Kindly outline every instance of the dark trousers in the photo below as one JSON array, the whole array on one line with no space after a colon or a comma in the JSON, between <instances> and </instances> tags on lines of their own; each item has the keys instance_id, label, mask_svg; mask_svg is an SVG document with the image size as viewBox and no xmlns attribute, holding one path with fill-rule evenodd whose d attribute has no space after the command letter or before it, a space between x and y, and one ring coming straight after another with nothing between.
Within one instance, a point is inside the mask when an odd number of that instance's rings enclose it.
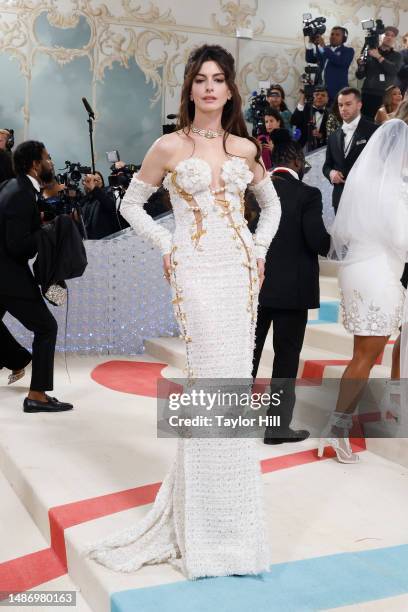
<instances>
[{"instance_id":1,"label":"dark trousers","mask_svg":"<svg viewBox=\"0 0 408 612\"><path fill-rule=\"evenodd\" d=\"M0 323L7 311L25 327L34 333L32 349L32 375L30 389L34 391L45 391L53 389L54 356L57 333L57 323L41 296L33 300L23 298L0 295ZM0 349L0 363L8 367L12 364L8 350L15 351L19 345L1 322ZM6 341L3 345L3 337Z\"/></svg>"},{"instance_id":2,"label":"dark trousers","mask_svg":"<svg viewBox=\"0 0 408 612\"><path fill-rule=\"evenodd\" d=\"M269 406L268 416L280 415L281 431L288 429L290 425L296 400L295 389L296 380L299 364L300 354L303 344L308 314L308 309L291 310L287 309L278 309L259 306L255 340L252 377L256 377L264 345L271 323L273 324L273 339L274 357L271 384L271 395L282 390L280 407Z\"/></svg>"},{"instance_id":3,"label":"dark trousers","mask_svg":"<svg viewBox=\"0 0 408 612\"><path fill-rule=\"evenodd\" d=\"M16 371L21 370L29 364L31 360L31 353L21 346L11 334L3 322L0 320L0 369L4 367L12 371Z\"/></svg>"},{"instance_id":4,"label":"dark trousers","mask_svg":"<svg viewBox=\"0 0 408 612\"><path fill-rule=\"evenodd\" d=\"M368 119L373 121L378 109L382 106L383 102L383 94L375 95L377 94L366 93L365 94L363 90L362 95L362 114Z\"/></svg>"},{"instance_id":5,"label":"dark trousers","mask_svg":"<svg viewBox=\"0 0 408 612\"><path fill-rule=\"evenodd\" d=\"M333 189L332 199L332 203L334 211L335 216L336 215L338 210L339 205L343 191L344 187L343 185L336 185Z\"/></svg>"}]
</instances>

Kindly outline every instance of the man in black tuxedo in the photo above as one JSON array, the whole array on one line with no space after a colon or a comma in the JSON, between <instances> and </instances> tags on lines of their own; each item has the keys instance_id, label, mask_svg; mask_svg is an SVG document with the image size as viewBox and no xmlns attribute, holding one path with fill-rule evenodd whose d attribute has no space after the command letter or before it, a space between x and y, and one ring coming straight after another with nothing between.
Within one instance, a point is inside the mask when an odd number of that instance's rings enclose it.
<instances>
[{"instance_id":1,"label":"man in black tuxedo","mask_svg":"<svg viewBox=\"0 0 408 612\"><path fill-rule=\"evenodd\" d=\"M326 158L323 168L323 172L326 177L333 185L332 203L336 214L348 174L370 138L378 126L361 115L362 102L359 90L352 88L343 88L339 93L338 102L339 110L343 123L342 127L329 136L326 153Z\"/></svg>"},{"instance_id":2,"label":"man in black tuxedo","mask_svg":"<svg viewBox=\"0 0 408 612\"><path fill-rule=\"evenodd\" d=\"M41 184L52 181L53 166L46 148L41 142L27 141L18 146L13 157L16 178L12 178L0 190L0 322L7 311L34 334L32 353L32 378L28 395L24 401L24 412L54 412L72 409L72 405L48 396L45 391L53 389L53 376L55 344L57 333L57 323L45 304L28 263L37 254L37 237L42 228L37 202ZM10 356L1 354L13 349L11 336L7 343L0 346L0 363L6 363Z\"/></svg>"},{"instance_id":3,"label":"man in black tuxedo","mask_svg":"<svg viewBox=\"0 0 408 612\"><path fill-rule=\"evenodd\" d=\"M289 133L285 130L275 130L272 134L274 145L273 156L274 168L272 180L281 202L282 214L278 231L268 250L265 265L265 277L260 293L252 376L256 376L264 345L271 323L273 324L273 338L274 358L271 385L271 394L283 390L280 407L275 408L271 405L267 412L269 416L280 415L280 429L266 429L264 441L267 445L299 441L309 437L309 432L305 430L291 430L290 425L296 399L295 386L309 309L319 307L319 273L318 254L326 255L330 246L330 237L325 228L322 217L322 198L320 190L302 183L305 165L305 158L300 144L292 141Z\"/></svg>"},{"instance_id":4,"label":"man in black tuxedo","mask_svg":"<svg viewBox=\"0 0 408 612\"><path fill-rule=\"evenodd\" d=\"M303 91L301 92L298 104L291 118L291 124L300 130L301 134L299 141L302 146L308 145L308 150L312 150L320 147L326 145L327 139L327 133L326 126L329 113L327 106L328 104L328 92L324 87L320 86L315 88L313 95L313 103L311 108L309 103L305 103L305 96ZM309 125L310 127L310 135L309 132Z\"/></svg>"}]
</instances>

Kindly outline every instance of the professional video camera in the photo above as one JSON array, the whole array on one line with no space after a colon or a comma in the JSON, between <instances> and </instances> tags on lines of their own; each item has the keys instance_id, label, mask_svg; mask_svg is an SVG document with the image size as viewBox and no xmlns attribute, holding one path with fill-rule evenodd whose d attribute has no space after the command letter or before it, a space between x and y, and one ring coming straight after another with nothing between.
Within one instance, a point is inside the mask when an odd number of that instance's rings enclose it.
<instances>
[{"instance_id":1,"label":"professional video camera","mask_svg":"<svg viewBox=\"0 0 408 612\"><path fill-rule=\"evenodd\" d=\"M125 191L129 185L134 173L138 171L141 167L134 164L124 164L120 167L116 167L116 163L120 161L120 155L118 150L114 150L106 153L108 163L109 162L115 162L110 167L111 173L108 177L109 186L113 189L118 189Z\"/></svg>"},{"instance_id":2,"label":"professional video camera","mask_svg":"<svg viewBox=\"0 0 408 612\"><path fill-rule=\"evenodd\" d=\"M91 174L91 168L87 166L82 166L79 162L75 163L71 163L70 161L65 161L65 168L63 168L61 174L56 175L56 178L59 183L65 185L65 189L60 193L61 207L63 211L68 214L73 210L75 210L77 215L82 236L86 239L87 235L82 215L80 203L83 195L79 186L82 175Z\"/></svg>"},{"instance_id":3,"label":"professional video camera","mask_svg":"<svg viewBox=\"0 0 408 612\"><path fill-rule=\"evenodd\" d=\"M81 180L82 175L91 174L91 168L87 166L82 166L79 162L75 163L71 163L70 161L65 161L65 168L62 169L62 173L56 176L57 180L60 184L64 184L68 190L79 190L79 184Z\"/></svg>"},{"instance_id":4,"label":"professional video camera","mask_svg":"<svg viewBox=\"0 0 408 612\"><path fill-rule=\"evenodd\" d=\"M317 87L321 86L323 82L323 65L318 61L319 55L317 38L326 32L326 18L321 16L313 19L311 13L303 13L303 36L308 36L310 41L316 46L316 62L309 62L305 67L304 72L301 76L301 80L303 87L301 90L305 97L305 101L308 105L309 111L308 126L307 143L308 149L314 149L317 144L313 135L313 131L315 127L313 113L313 103L314 93Z\"/></svg>"},{"instance_id":5,"label":"professional video camera","mask_svg":"<svg viewBox=\"0 0 408 612\"><path fill-rule=\"evenodd\" d=\"M326 21L326 17L316 17L314 20L311 13L303 13L303 34L305 37L308 36L310 40L314 44L317 37L323 35L326 31L326 27L325 25Z\"/></svg>"},{"instance_id":6,"label":"professional video camera","mask_svg":"<svg viewBox=\"0 0 408 612\"><path fill-rule=\"evenodd\" d=\"M301 90L305 96L305 100L308 104L313 102L313 96L316 86L321 85L322 80L321 77L321 68L317 65L306 65L304 72L301 76L301 82L303 86Z\"/></svg>"},{"instance_id":7,"label":"professional video camera","mask_svg":"<svg viewBox=\"0 0 408 612\"><path fill-rule=\"evenodd\" d=\"M368 51L371 49L377 49L380 45L380 35L384 34L385 28L383 21L380 19L370 19L361 21L362 28L366 33L364 44L362 51L361 52L360 59L364 64L368 58Z\"/></svg>"},{"instance_id":8,"label":"professional video camera","mask_svg":"<svg viewBox=\"0 0 408 612\"><path fill-rule=\"evenodd\" d=\"M317 37L323 35L326 31L326 17L316 17L314 20L311 13L303 13L303 36L308 36L311 42L316 45L316 63L309 63L305 67L304 72L301 76L301 79L306 102L311 103L313 100L313 94L316 86L322 85L322 65L318 63L319 54L317 50Z\"/></svg>"},{"instance_id":9,"label":"professional video camera","mask_svg":"<svg viewBox=\"0 0 408 612\"><path fill-rule=\"evenodd\" d=\"M114 188L123 187L125 190L129 185L133 175L141 167L134 164L127 164L117 169L114 163L110 168L111 173L108 177L109 186Z\"/></svg>"},{"instance_id":10,"label":"professional video camera","mask_svg":"<svg viewBox=\"0 0 408 612\"><path fill-rule=\"evenodd\" d=\"M264 131L264 118L265 109L269 106L266 97L266 93L264 89L261 89L259 94L255 91L253 92L251 97L249 101L249 113L253 127L252 131L252 135L256 137Z\"/></svg>"}]
</instances>

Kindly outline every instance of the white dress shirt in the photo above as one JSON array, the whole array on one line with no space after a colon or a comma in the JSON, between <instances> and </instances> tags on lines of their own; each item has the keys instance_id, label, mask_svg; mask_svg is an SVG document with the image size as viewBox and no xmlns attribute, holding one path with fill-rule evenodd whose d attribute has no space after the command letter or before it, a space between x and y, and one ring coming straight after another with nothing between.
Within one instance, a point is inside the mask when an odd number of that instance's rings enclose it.
<instances>
[{"instance_id":1,"label":"white dress shirt","mask_svg":"<svg viewBox=\"0 0 408 612\"><path fill-rule=\"evenodd\" d=\"M33 186L38 194L40 193L41 189L40 184L36 178L31 176L32 175L25 175L29 178Z\"/></svg>"},{"instance_id":2,"label":"white dress shirt","mask_svg":"<svg viewBox=\"0 0 408 612\"><path fill-rule=\"evenodd\" d=\"M359 122L361 118L361 115L358 115L354 120L349 123L343 122L342 129L345 135L344 146L344 150L346 155L348 153L352 139Z\"/></svg>"}]
</instances>

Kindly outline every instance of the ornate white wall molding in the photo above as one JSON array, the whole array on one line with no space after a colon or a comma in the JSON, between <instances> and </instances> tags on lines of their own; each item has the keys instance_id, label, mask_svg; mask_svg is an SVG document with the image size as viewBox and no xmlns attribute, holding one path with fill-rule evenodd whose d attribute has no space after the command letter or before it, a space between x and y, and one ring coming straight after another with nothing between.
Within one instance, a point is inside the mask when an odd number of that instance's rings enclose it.
<instances>
[{"instance_id":1,"label":"ornate white wall molding","mask_svg":"<svg viewBox=\"0 0 408 612\"><path fill-rule=\"evenodd\" d=\"M235 35L237 28L249 28L253 29L254 35L259 35L264 31L265 27L263 20L258 20L259 22L255 28L252 22L252 18L257 16L258 8L258 0L254 0L253 6L246 4L241 4L240 0L231 1L219 0L221 10L224 14L222 19L226 19L226 23L221 23L217 15L213 13L211 16L212 23L216 31L226 35Z\"/></svg>"},{"instance_id":2,"label":"ornate white wall molding","mask_svg":"<svg viewBox=\"0 0 408 612\"><path fill-rule=\"evenodd\" d=\"M362 17L356 14L361 10L365 8L370 9L370 13L364 18L381 18L384 9L391 9L394 17L393 23L387 25L392 25L399 26L401 18L401 13L408 11L408 0L350 0L340 3L333 0L313 0L309 3L312 9L317 9L319 13L328 17L336 17L339 24L344 25L351 23L357 25Z\"/></svg>"},{"instance_id":3,"label":"ornate white wall molding","mask_svg":"<svg viewBox=\"0 0 408 612\"><path fill-rule=\"evenodd\" d=\"M107 70L114 70L117 66L128 68L133 59L144 74L147 83L152 83L154 90L149 104L154 105L161 99L165 116L167 105L171 107L181 87L182 72L181 68L194 45L206 42L217 42L232 50L239 49L237 56L238 85L244 98L261 79L282 83L290 99L296 95L304 65L304 48L300 22L298 31L293 37L293 24L285 21L285 0L219 0L209 0L207 5L200 4L196 13L190 12L189 23L182 22L185 11L177 10L186 0L103 0L0 0L0 52L17 59L20 72L25 80L25 99L22 111L25 119L25 133L28 134L32 70L37 57L46 55L62 66L79 58L88 57L92 73L92 101L98 114L96 84L103 81ZM358 54L363 42L363 33L359 25L360 19L367 16L382 17L403 29L405 23L408 30L408 0L346 0L340 4L337 0L296 0L299 16L304 11L317 12L338 23L351 27L350 42ZM77 28L84 18L90 30L89 40L79 48L66 48L60 45L49 46L36 35L36 22L45 12L50 26L61 29ZM251 28L254 33L253 41L235 44L236 28Z\"/></svg>"}]
</instances>

